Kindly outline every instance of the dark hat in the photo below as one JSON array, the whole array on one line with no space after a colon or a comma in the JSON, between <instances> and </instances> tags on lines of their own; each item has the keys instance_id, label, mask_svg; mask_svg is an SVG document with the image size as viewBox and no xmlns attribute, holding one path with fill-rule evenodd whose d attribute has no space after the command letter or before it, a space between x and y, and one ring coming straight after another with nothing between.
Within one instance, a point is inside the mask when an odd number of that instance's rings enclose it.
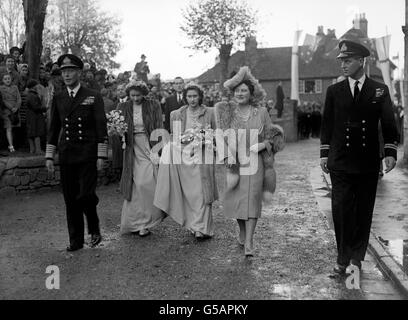
<instances>
[{"instance_id":1,"label":"dark hat","mask_svg":"<svg viewBox=\"0 0 408 320\"><path fill-rule=\"evenodd\" d=\"M339 59L357 56L365 58L366 57L370 56L370 51L363 45L354 41L346 40L341 40L339 44L340 52L339 56L337 58Z\"/></svg>"},{"instance_id":2,"label":"dark hat","mask_svg":"<svg viewBox=\"0 0 408 320\"><path fill-rule=\"evenodd\" d=\"M83 61L78 57L72 54L65 54L61 56L60 56L57 63L58 63L60 70L62 70L68 68L83 69L84 65Z\"/></svg>"},{"instance_id":3,"label":"dark hat","mask_svg":"<svg viewBox=\"0 0 408 320\"><path fill-rule=\"evenodd\" d=\"M144 55L146 54L142 54L141 56L142 60L144 58L148 58Z\"/></svg>"}]
</instances>

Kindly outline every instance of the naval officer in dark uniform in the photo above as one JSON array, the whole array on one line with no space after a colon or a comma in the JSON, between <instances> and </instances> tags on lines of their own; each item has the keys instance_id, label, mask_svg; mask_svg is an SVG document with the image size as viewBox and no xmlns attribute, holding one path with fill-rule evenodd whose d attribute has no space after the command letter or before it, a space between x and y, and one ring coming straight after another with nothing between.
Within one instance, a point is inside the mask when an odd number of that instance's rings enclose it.
<instances>
[{"instance_id":1,"label":"naval officer in dark uniform","mask_svg":"<svg viewBox=\"0 0 408 320\"><path fill-rule=\"evenodd\" d=\"M398 138L391 100L388 87L367 77L364 71L365 58L370 55L369 50L356 41L342 40L340 44L340 53L338 57L346 80L336 84L328 88L322 124L321 143L321 166L323 171L330 175L332 183L332 211L338 250L337 264L334 269L335 274L345 274L347 267L351 264L361 269L361 264L364 260L368 244L376 196L380 165L379 134L379 122L381 123L385 144L385 155L386 173L390 172L396 166Z\"/></svg>"},{"instance_id":2,"label":"naval officer in dark uniform","mask_svg":"<svg viewBox=\"0 0 408 320\"><path fill-rule=\"evenodd\" d=\"M70 244L67 251L76 251L82 249L84 244L84 214L87 220L88 231L91 236L91 247L97 246L102 240L97 212L97 205L99 200L95 193L97 182L97 171L102 170L107 156L107 123L103 100L99 93L81 86L80 81L81 72L84 65L80 58L70 54L59 57L58 62L66 88L53 98L46 156L46 166L50 172L54 172L54 156L58 147L62 189L65 201Z\"/></svg>"}]
</instances>

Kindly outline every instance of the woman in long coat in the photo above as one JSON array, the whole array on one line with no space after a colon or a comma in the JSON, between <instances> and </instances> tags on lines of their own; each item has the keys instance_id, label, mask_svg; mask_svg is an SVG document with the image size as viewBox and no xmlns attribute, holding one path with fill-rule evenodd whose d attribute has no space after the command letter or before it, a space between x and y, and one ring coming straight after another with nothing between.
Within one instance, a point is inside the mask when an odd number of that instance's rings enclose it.
<instances>
[{"instance_id":1,"label":"woman in long coat","mask_svg":"<svg viewBox=\"0 0 408 320\"><path fill-rule=\"evenodd\" d=\"M233 78L224 84L234 95L234 99L229 102L218 103L215 108L217 127L224 131L229 130L235 135L234 139L225 140L228 152L218 148L219 154L225 162L227 169L227 187L223 197L224 213L226 217L236 219L240 228L239 244L245 248L245 255L249 257L254 255L253 239L258 219L261 217L262 201L267 199L275 192L276 184L276 174L274 168L274 155L284 148L283 130L278 126L273 125L266 108L259 106L258 102L262 100L266 95L260 84L252 75L248 67L243 67ZM221 148L219 143L216 147Z\"/></svg>"},{"instance_id":2,"label":"woman in long coat","mask_svg":"<svg viewBox=\"0 0 408 320\"><path fill-rule=\"evenodd\" d=\"M158 177L158 182L154 202L155 206L164 211L179 224L188 230L199 240L209 238L214 235L214 230L212 214L212 204L217 198L217 192L214 168L215 160L214 151L211 138L207 147L201 144L194 150L197 154L190 156L190 152L193 148L187 144L183 145L177 142L178 138L188 130L216 129L215 120L213 110L203 105L203 91L196 85L188 85L184 91L184 100L189 104L171 113L171 123L173 135L173 142L167 144L163 150Z\"/></svg>"},{"instance_id":3,"label":"woman in long coat","mask_svg":"<svg viewBox=\"0 0 408 320\"><path fill-rule=\"evenodd\" d=\"M128 130L125 137L126 143L126 148L124 152L124 165L121 182L121 191L125 199L122 211L121 224L121 234L128 233L138 234L142 237L146 236L150 234L150 229L160 223L165 217L164 213L153 205L153 200L157 181L158 159L158 154L151 152L157 142L150 141L151 134L156 130L163 128L163 125L160 105L156 102L145 98L148 93L148 87L142 82L135 82L128 85L126 90L130 100L120 105L119 110L121 110L128 126Z\"/></svg>"}]
</instances>

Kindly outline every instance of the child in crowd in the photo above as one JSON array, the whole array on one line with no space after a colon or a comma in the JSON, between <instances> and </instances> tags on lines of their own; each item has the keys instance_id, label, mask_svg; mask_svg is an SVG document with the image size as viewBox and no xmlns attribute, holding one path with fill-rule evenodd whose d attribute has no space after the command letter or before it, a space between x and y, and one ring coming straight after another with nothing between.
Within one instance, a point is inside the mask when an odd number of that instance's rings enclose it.
<instances>
[{"instance_id":1,"label":"child in crowd","mask_svg":"<svg viewBox=\"0 0 408 320\"><path fill-rule=\"evenodd\" d=\"M13 144L13 137L12 128L16 127L20 127L19 109L20 109L22 103L20 94L17 85L12 84L12 79L10 74L6 73L1 76L2 85L1 83L0 88L0 93L1 93L4 105L3 110L1 110L1 115L3 119L4 128L6 129L6 134L9 146L8 148L11 154L15 152Z\"/></svg>"},{"instance_id":2,"label":"child in crowd","mask_svg":"<svg viewBox=\"0 0 408 320\"><path fill-rule=\"evenodd\" d=\"M46 112L46 108L43 102L37 89L39 85L36 80L29 80L27 84L27 136L29 143L30 149L30 153L40 155L42 154L41 145L41 137L45 136L46 132L45 133L46 126L44 113Z\"/></svg>"}]
</instances>

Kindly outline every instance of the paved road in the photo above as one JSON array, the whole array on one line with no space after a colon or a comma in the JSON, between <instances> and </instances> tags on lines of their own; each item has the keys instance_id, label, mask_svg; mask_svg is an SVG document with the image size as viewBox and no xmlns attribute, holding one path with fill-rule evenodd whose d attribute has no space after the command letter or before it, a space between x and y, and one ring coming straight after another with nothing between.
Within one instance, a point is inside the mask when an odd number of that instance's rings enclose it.
<instances>
[{"instance_id":1,"label":"paved road","mask_svg":"<svg viewBox=\"0 0 408 320\"><path fill-rule=\"evenodd\" d=\"M152 236L144 239L132 236L118 236L122 200L114 185L98 190L101 200L99 212L105 240L99 249L87 249L75 254L66 253L67 236L62 195L57 192L27 195L2 200L0 204L0 299L259 299L263 300L286 299L370 299L370 292L345 289L345 283L328 277L336 257L333 234L320 211L309 177L310 170L316 166L319 147L317 141L307 141L289 145L277 158L278 188L273 205L265 207L256 234L257 252L256 257L249 260L245 258L236 241L237 228L234 222L222 217L222 207L217 203L214 208L215 215L216 235L213 239L205 242L197 242L190 234L168 219L153 231ZM46 268L50 265L59 266L61 274L61 290L50 291L45 288ZM383 284L374 279L375 284L383 288Z\"/></svg>"}]
</instances>

